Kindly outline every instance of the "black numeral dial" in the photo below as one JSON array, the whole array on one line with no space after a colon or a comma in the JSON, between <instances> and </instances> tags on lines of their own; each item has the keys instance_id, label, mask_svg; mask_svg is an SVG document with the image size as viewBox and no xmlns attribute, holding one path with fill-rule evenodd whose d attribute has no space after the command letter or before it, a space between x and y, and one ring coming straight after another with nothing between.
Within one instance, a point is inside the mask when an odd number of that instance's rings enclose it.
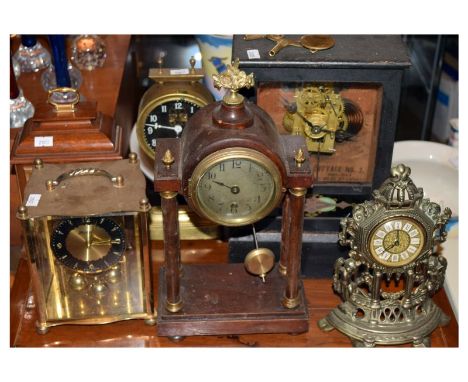
<instances>
[{"instance_id":1,"label":"black numeral dial","mask_svg":"<svg viewBox=\"0 0 468 382\"><path fill-rule=\"evenodd\" d=\"M57 260L65 266L78 272L91 273L101 272L115 264L120 260L125 250L125 237L123 229L112 219L104 217L87 217L85 218L71 218L62 220L54 229L51 236L51 244L52 250Z\"/></svg>"},{"instance_id":2,"label":"black numeral dial","mask_svg":"<svg viewBox=\"0 0 468 382\"><path fill-rule=\"evenodd\" d=\"M180 137L187 120L202 106L190 101L182 99L176 99L159 104L147 114L143 127L143 142L140 142L144 147L146 153L154 157L155 149L159 138L171 138Z\"/></svg>"}]
</instances>

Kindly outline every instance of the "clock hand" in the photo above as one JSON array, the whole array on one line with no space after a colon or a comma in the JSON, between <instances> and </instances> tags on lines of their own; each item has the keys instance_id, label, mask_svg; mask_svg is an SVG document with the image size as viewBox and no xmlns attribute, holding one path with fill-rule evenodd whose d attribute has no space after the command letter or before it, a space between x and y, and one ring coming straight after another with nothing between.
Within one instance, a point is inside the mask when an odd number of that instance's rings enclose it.
<instances>
[{"instance_id":1,"label":"clock hand","mask_svg":"<svg viewBox=\"0 0 468 382\"><path fill-rule=\"evenodd\" d=\"M296 112L305 123L312 128L314 133L324 132L329 133L334 133L334 131L327 129L323 127L317 126L313 124L304 116L299 112L297 110Z\"/></svg>"},{"instance_id":2,"label":"clock hand","mask_svg":"<svg viewBox=\"0 0 468 382\"><path fill-rule=\"evenodd\" d=\"M236 185L232 186L229 186L223 183L218 181L212 180L212 182L225 187L229 188L233 194L238 194L240 192L240 188Z\"/></svg>"},{"instance_id":3,"label":"clock hand","mask_svg":"<svg viewBox=\"0 0 468 382\"><path fill-rule=\"evenodd\" d=\"M173 126L168 126L162 125L155 123L154 125L152 124L145 124L145 126L150 127L152 127L156 129L166 129L174 131L178 136L181 132L182 132L183 128L181 125L177 124Z\"/></svg>"}]
</instances>

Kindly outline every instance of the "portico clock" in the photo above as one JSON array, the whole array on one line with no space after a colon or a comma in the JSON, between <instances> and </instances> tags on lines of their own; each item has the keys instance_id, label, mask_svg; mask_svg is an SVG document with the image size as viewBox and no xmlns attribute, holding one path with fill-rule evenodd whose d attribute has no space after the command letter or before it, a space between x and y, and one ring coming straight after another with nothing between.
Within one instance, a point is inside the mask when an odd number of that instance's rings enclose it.
<instances>
[{"instance_id":1,"label":"portico clock","mask_svg":"<svg viewBox=\"0 0 468 382\"><path fill-rule=\"evenodd\" d=\"M221 74L214 76L215 86L227 88L228 92L222 101L211 104L198 111L189 121L181 139L160 139L155 164L154 190L160 193L163 218L165 262L159 277L158 318L158 335L178 339L184 336L259 333L300 333L308 330L308 313L300 273L303 212L306 191L312 184L312 175L304 138L300 136L280 136L270 117L262 109L247 101L237 92L240 88L253 86L253 76L239 70L237 62ZM272 252L261 248L244 255L244 264L182 264L180 256L179 226L177 220L177 194L183 195L190 209L199 215L223 226L234 227L255 223L265 218L280 205L283 211L283 246L277 262Z\"/></svg>"}]
</instances>

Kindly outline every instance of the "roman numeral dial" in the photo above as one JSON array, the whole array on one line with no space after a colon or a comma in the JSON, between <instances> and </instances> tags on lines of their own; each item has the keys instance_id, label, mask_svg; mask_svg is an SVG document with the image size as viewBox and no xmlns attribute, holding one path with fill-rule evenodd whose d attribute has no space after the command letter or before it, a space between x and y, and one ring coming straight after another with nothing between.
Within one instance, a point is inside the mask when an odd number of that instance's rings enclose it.
<instances>
[{"instance_id":1,"label":"roman numeral dial","mask_svg":"<svg viewBox=\"0 0 468 382\"><path fill-rule=\"evenodd\" d=\"M389 219L379 224L372 232L370 236L369 247L370 252L376 261L384 265L391 266L401 266L409 263L419 256L424 246L425 241L424 228L416 221L412 219L404 217Z\"/></svg>"}]
</instances>

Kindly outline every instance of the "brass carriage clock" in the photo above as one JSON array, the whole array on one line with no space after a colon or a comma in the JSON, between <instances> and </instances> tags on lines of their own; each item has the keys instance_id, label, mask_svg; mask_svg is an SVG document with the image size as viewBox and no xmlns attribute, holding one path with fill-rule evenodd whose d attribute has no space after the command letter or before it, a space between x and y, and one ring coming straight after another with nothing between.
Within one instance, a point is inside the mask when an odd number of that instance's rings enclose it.
<instances>
[{"instance_id":1,"label":"brass carriage clock","mask_svg":"<svg viewBox=\"0 0 468 382\"><path fill-rule=\"evenodd\" d=\"M352 339L353 345L371 347L377 344L388 345L412 342L414 346L430 346L430 334L439 325L446 325L449 319L433 301L430 297L443 285L447 263L445 258L434 251L434 246L446 240L445 226L451 215L449 207L442 212L439 205L423 198L423 190L415 186L410 177L411 169L401 164L391 169L391 175L373 195L373 200L357 205L353 208L353 216L341 220L340 244L350 246L349 259L340 258L336 261L333 285L334 289L343 299L343 303L328 314L326 318L319 321L320 329L327 331L336 328Z\"/></svg>"},{"instance_id":2,"label":"brass carriage clock","mask_svg":"<svg viewBox=\"0 0 468 382\"><path fill-rule=\"evenodd\" d=\"M155 166L155 190L161 194L164 227L165 263L160 275L158 311L158 335L179 338L184 336L255 333L300 333L308 330L308 314L303 288L299 277L302 236L303 208L306 191L313 183L304 137L295 136L280 136L270 117L261 109L244 99L237 92L240 88L253 86L253 76L240 71L237 63L222 74L214 76L215 86L227 88L229 92L222 101L206 106L191 118L181 139L161 139L158 144ZM177 222L177 194L182 194L187 201L189 208L199 215L224 226L241 226L254 223L266 217L282 202L283 224L283 243L278 265L269 251L255 251L254 255L246 257L246 264L217 264L181 265L179 230Z\"/></svg>"},{"instance_id":3,"label":"brass carriage clock","mask_svg":"<svg viewBox=\"0 0 468 382\"><path fill-rule=\"evenodd\" d=\"M149 78L156 82L145 93L140 102L136 127L136 133L139 145L143 151L150 159L154 159L156 147L160 138L180 137L187 120L198 110L214 100L213 95L199 82L204 76L202 69L195 69L195 58L190 59L190 68L182 69L172 69L162 68L162 57L157 60L161 68L149 70Z\"/></svg>"},{"instance_id":4,"label":"brass carriage clock","mask_svg":"<svg viewBox=\"0 0 468 382\"><path fill-rule=\"evenodd\" d=\"M145 179L139 168L139 162L135 154L131 153L128 160L66 164L44 164L39 158L35 162L31 176L26 186L24 203L18 210L17 216L22 222L32 280L33 290L38 311L37 331L42 334L47 332L51 326L67 324L101 324L130 319L144 319L149 324L155 323L152 295L148 230L148 213L150 206L145 196Z\"/></svg>"}]
</instances>

